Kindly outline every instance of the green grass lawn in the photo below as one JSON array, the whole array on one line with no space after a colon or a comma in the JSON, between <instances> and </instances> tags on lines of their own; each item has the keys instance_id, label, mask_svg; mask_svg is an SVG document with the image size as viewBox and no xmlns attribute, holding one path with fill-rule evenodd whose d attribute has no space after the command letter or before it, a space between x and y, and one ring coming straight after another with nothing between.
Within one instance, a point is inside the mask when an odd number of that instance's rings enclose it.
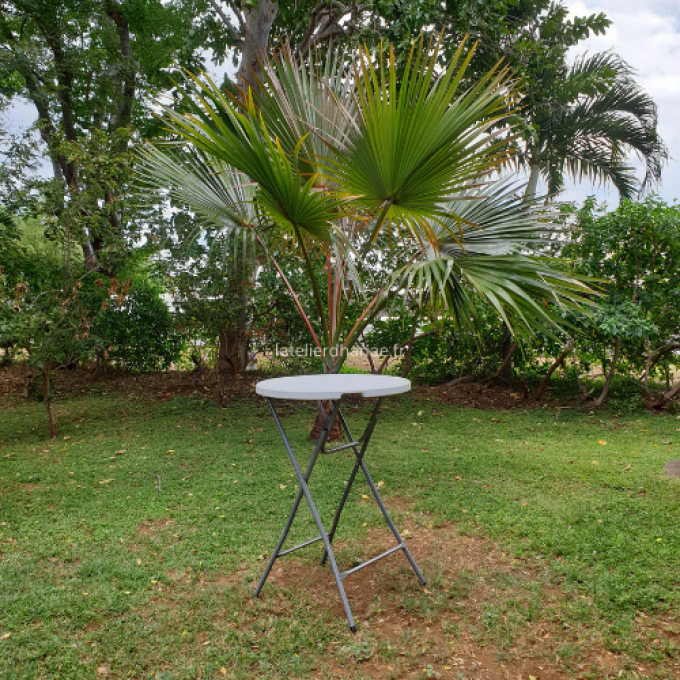
<instances>
[{"instance_id":1,"label":"green grass lawn","mask_svg":"<svg viewBox=\"0 0 680 680\"><path fill-rule=\"evenodd\" d=\"M328 649L345 650L332 662L356 678L367 672L366 658L394 665L380 677L469 677L422 663L409 652L395 657L394 647L369 631L352 638L344 621L304 590L267 584L261 601L249 597L278 536L296 490L293 472L263 402L236 403L225 410L211 402L185 398L159 403L141 398L101 395L56 403L60 437L50 442L41 404L6 402L0 415L0 674L2 678L64 678L331 677ZM516 597L486 601L479 619L465 619L477 642L507 659L532 620L544 618L565 632L546 659L574 677L599 677L578 666L594 643L618 657L627 677L674 677L669 664L678 660L677 631L669 622L680 604L680 480L667 478L662 464L678 456L680 420L668 415L614 416L542 409L499 413L475 411L410 397L387 402L367 459L388 505L392 499L398 523L434 528L454 525L457 532L495 542L534 575L512 585L529 594L535 579L568 595L556 608L531 597L513 606ZM470 588L430 575L427 596L411 575L405 597L422 599L419 615L442 626L447 636L457 634L443 612L453 612L483 576L470 569ZM355 485L337 539L345 541L339 559L347 560L360 551L371 526L379 524L378 512L362 498L367 487ZM311 484L323 518L333 511L352 461L345 452L321 459ZM310 407L284 408L284 423L297 450L307 456ZM291 540L313 537L309 515L300 515ZM282 559L311 564L319 551L316 546ZM364 422L369 412L364 406L347 406L349 422ZM496 594L507 586L496 572L483 583ZM456 591L457 604L440 595ZM640 625L640 615L659 626ZM406 638L396 641L410 651Z\"/></svg>"}]
</instances>

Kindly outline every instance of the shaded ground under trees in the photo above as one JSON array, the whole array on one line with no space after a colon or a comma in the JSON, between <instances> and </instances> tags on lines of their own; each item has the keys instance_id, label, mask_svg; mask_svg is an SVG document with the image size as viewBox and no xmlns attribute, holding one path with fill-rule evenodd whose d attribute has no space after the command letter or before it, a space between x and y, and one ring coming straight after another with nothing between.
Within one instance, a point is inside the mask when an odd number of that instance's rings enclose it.
<instances>
[{"instance_id":1,"label":"shaded ground under trees","mask_svg":"<svg viewBox=\"0 0 680 680\"><path fill-rule=\"evenodd\" d=\"M199 368L195 370L134 374L111 368L97 371L93 368L80 367L75 370L59 371L54 386L57 401L80 396L102 394L126 394L137 396L144 395L158 401L173 399L178 396L199 397L225 405L237 401L261 401L255 393L255 383L270 376L256 370L233 376L219 377L211 368ZM512 410L538 408L563 409L590 409L590 403L584 401L577 395L560 388L560 381L555 379L555 394L549 393L541 400L536 400L523 381L510 382L492 381L453 385L414 385L413 392L417 395L427 396L447 404L454 404L482 410ZM22 365L0 368L0 396L40 398L38 376L27 379ZM643 398L639 395L636 403L628 403L627 409L644 408ZM670 409L676 408L671 402Z\"/></svg>"}]
</instances>

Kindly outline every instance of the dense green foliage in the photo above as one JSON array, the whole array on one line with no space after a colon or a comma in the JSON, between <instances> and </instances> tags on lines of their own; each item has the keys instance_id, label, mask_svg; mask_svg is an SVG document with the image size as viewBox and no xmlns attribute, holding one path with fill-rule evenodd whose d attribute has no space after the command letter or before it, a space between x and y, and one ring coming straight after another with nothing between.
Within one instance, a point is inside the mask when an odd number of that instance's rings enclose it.
<instances>
[{"instance_id":1,"label":"dense green foliage","mask_svg":"<svg viewBox=\"0 0 680 680\"><path fill-rule=\"evenodd\" d=\"M270 48L286 38L298 60L292 68L280 63L263 75L263 88L246 108L233 83L226 83L236 102L217 88L211 96L228 114L216 122L235 132L259 106L270 135L252 125L230 153L250 160L241 170L259 183L243 182L243 175L216 177L209 156L192 157L223 205L198 208L167 189L177 180L195 188L181 163L170 163L162 186L142 203L134 190L136 148L142 139L164 141L170 133L152 113L156 96L167 108L167 121L198 111L181 69L199 72L208 62L238 61L247 46L246 21L259 2L127 0L72 0L60 4L12 0L0 15L0 107L20 95L36 106L39 137L19 139L3 132L5 162L0 172L0 265L2 269L0 340L6 362L28 344L34 366L59 366L93 359L137 370L167 367L176 360L183 334L199 364L214 352L217 370L239 373L257 352L271 369L276 347L307 346L313 329L319 345L387 348L408 357L392 369L432 383L466 375L493 376L512 342L497 317L515 332L526 330L513 360L514 377L537 383L568 341L576 347L560 369L577 381L598 366L607 375L618 342L615 371L641 383L649 401L657 379L671 381L678 335L675 237L677 210L653 199L618 210L606 219L591 202L578 213L577 230L562 253L563 238L539 246L512 221L511 235L473 205L483 202L509 214L508 197L443 204L430 190L434 186L457 192L483 165L503 161L531 169L530 195L541 174L551 194L559 192L566 177L611 180L625 196L638 190L624 153L633 150L646 162L648 183L657 179L666 151L657 134L655 105L634 80L632 69L611 52L569 62L570 50L582 40L605 32L611 23L602 13L571 17L562 3L545 0L496 0L488 2L413 0L351 4L321 2L269 3L276 11L268 39ZM408 63L416 34L441 31L436 65L461 63L447 78L476 100L480 115L456 122L448 103L436 113L461 140L468 122L493 135L500 125L513 125L517 140L470 155L425 124L412 147L400 131L398 100L403 96L417 125L430 115L410 89L399 90L396 109L380 108L378 94L410 81L418 69ZM606 293L592 320L543 302L554 280L507 255L534 249L575 260L571 271L608 279ZM394 45L394 65L386 68L395 83L364 82L362 98L351 102L340 77L350 58L338 56L328 72L306 50L331 42L338 47ZM173 294L177 313L173 318L149 287L148 258L160 263L153 284ZM352 218L366 230L350 229L351 249L338 232L327 244L328 224ZM441 258L414 260L407 240L444 247ZM515 101L492 99L489 76L515 86ZM318 361L288 357L276 370L318 370ZM335 108L303 83L323 78L336 98ZM55 177L48 181L34 174L41 155L53 162ZM256 226L261 238L237 242L230 230ZM370 150L386 145L384 134L401 153L381 157ZM486 230L464 229L465 248L456 245L462 219ZM490 262L487 239L494 236L500 260ZM476 50L455 56L465 35ZM547 329L553 321L567 331L555 338ZM377 65L380 51L367 52L364 59ZM426 159L427 139L440 151ZM350 211L345 196L362 196ZM128 283L105 296L112 281ZM326 184L345 188L344 196L327 190ZM511 72L493 71L500 58ZM277 179L271 171L279 162L284 171ZM456 177L439 171L457 167Z\"/></svg>"},{"instance_id":2,"label":"dense green foliage","mask_svg":"<svg viewBox=\"0 0 680 680\"><path fill-rule=\"evenodd\" d=\"M129 293L118 303L115 302L96 315L92 331L101 341L102 353L106 352L106 358L115 362L122 367L134 371L156 371L169 369L172 363L179 360L184 343L173 317L164 301L159 297L159 288L144 282L133 287Z\"/></svg>"},{"instance_id":3,"label":"dense green foliage","mask_svg":"<svg viewBox=\"0 0 680 680\"><path fill-rule=\"evenodd\" d=\"M629 390L650 397L650 381L664 379L677 363L677 351L680 347L678 258L680 254L680 209L652 196L641 202L624 201L616 210L606 212L590 198L581 209L564 213L570 224L567 237L553 243L554 252L577 271L592 278L602 297L591 317L569 314L564 317L575 347L561 370L570 375L576 390L576 375L587 377L596 366L606 375L611 369L614 342L619 339L621 347L613 370L630 381ZM502 359L503 334L489 309L482 307L477 311L481 322L478 335L460 332L445 315L438 325L419 323L413 350L413 375L435 382L473 374L479 376L492 375ZM513 362L515 376L535 384L563 349L563 343L538 332L529 342L522 341ZM390 342L406 342L410 329L409 324L396 318L375 325L375 338L389 338Z\"/></svg>"}]
</instances>

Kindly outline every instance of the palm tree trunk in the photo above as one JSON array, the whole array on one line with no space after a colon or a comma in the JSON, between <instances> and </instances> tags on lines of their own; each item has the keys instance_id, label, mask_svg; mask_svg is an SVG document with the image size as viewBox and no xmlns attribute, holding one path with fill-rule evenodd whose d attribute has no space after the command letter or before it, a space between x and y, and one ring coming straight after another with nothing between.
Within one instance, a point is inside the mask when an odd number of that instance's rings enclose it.
<instances>
[{"instance_id":1,"label":"palm tree trunk","mask_svg":"<svg viewBox=\"0 0 680 680\"><path fill-rule=\"evenodd\" d=\"M537 191L539 178L540 178L540 166L538 162L532 162L530 165L530 173L528 182L525 191L525 199L528 199L534 197Z\"/></svg>"},{"instance_id":2,"label":"palm tree trunk","mask_svg":"<svg viewBox=\"0 0 680 680\"><path fill-rule=\"evenodd\" d=\"M317 401L317 415L309 436L310 441L317 441L328 422L330 406L330 401ZM336 441L342 438L342 425L337 417L328 435L328 441Z\"/></svg>"}]
</instances>

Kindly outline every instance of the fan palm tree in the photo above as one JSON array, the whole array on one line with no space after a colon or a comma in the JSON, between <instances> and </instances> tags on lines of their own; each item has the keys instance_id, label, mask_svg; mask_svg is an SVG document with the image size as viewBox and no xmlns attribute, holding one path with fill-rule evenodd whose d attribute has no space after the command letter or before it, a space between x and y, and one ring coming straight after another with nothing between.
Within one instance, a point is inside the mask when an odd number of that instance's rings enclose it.
<instances>
[{"instance_id":1,"label":"fan palm tree","mask_svg":"<svg viewBox=\"0 0 680 680\"><path fill-rule=\"evenodd\" d=\"M528 196L536 193L539 177L545 180L549 196L554 196L563 189L566 175L575 180L587 179L594 183L612 182L622 198L631 198L660 179L661 169L668 156L667 148L657 133L657 109L654 102L635 80L631 67L613 52L604 52L576 59L563 75L552 74L553 82L548 90L550 96L544 101L530 95L524 103L532 133L528 136L525 155L516 157L528 166L530 176L526 192ZM627 158L633 153L645 164L646 174L641 186Z\"/></svg>"},{"instance_id":2,"label":"fan palm tree","mask_svg":"<svg viewBox=\"0 0 680 680\"><path fill-rule=\"evenodd\" d=\"M285 50L270 63L263 64L263 78L257 96L245 91L237 102L206 78L189 78L182 112L165 107L161 117L177 139L167 147L147 146L139 170L145 184L169 188L175 200L191 208L203 222L222 226L240 238L247 233L281 275L319 350L327 372L337 372L365 327L385 308L416 299L422 309L436 315L448 308L460 325L474 325L473 295L484 297L515 333L529 335L538 327L557 329L555 309L587 305L589 288L545 259L528 254L535 243L548 236L545 216L517 194L516 187L489 177L506 159L507 137L498 132L515 94L507 72L498 65L467 90L460 86L472 53L462 45L445 70L437 67L437 44L428 52L421 43L414 48L398 81L393 53L337 53L324 60L312 54L305 66ZM362 264L380 241L387 243L398 265L387 271L376 291L362 287ZM297 257L308 273L313 294L314 312L305 310L279 264L284 257ZM349 304L361 299L363 310L354 322L348 321ZM251 194L247 220L237 207L244 199L244 186ZM327 285L319 286L319 271L324 272Z\"/></svg>"}]
</instances>

